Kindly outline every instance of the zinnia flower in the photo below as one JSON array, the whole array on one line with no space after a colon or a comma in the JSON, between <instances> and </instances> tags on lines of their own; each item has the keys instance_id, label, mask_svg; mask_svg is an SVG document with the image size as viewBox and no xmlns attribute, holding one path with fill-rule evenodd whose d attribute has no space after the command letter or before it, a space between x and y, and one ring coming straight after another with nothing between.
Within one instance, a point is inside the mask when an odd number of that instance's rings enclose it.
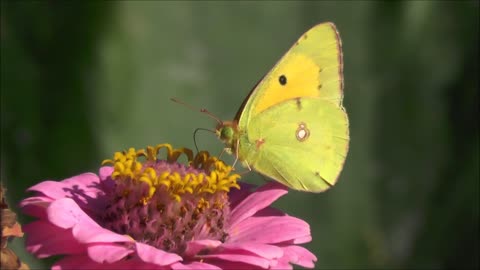
<instances>
[{"instance_id":1,"label":"zinnia flower","mask_svg":"<svg viewBox=\"0 0 480 270\"><path fill-rule=\"evenodd\" d=\"M53 264L53 269L255 269L291 269L293 264L313 268L316 257L306 249L297 245L311 240L309 225L301 220L287 215L268 206L288 191L278 183L268 183L252 192L250 185L237 183L238 174L231 174L232 167L202 151L194 157L190 149L174 149L167 144L136 151L133 147L127 151L115 153L114 158L103 163L113 165L100 167L99 174L85 173L60 181L45 181L30 188L36 195L22 201L21 206L24 212L39 219L23 227L27 237L27 250L40 258L56 255L64 255ZM163 148L167 148L167 160L158 159L158 152ZM188 159L187 166L176 161L184 153Z\"/></svg>"}]
</instances>

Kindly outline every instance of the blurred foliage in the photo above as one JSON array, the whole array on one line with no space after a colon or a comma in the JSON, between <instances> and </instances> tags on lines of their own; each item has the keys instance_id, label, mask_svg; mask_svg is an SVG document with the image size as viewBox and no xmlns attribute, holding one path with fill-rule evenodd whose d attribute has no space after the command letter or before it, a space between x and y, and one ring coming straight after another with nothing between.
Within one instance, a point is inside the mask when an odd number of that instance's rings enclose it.
<instances>
[{"instance_id":1,"label":"blurred foliage","mask_svg":"<svg viewBox=\"0 0 480 270\"><path fill-rule=\"evenodd\" d=\"M307 220L312 226L313 241L306 246L318 256L317 268L411 268L438 269L479 267L479 138L478 83L479 1L440 2L428 1L363 2L175 2L117 2L1 1L0 33L1 53L1 178L9 190L10 205L15 205L26 196L25 189L44 179L62 179L86 171L95 171L101 161L117 150L166 142L193 148L192 131L198 127L214 128L213 120L169 101L169 97L176 97L195 106L207 108L222 118L231 119L251 88L305 30L321 21L332 21L338 26L343 42L345 69L345 103L351 121L351 147L344 171L337 186L324 194L309 194L292 191L276 204L286 212ZM206 132L197 136L199 147L215 153L221 152L222 144ZM262 181L262 177L252 173L243 177L248 181ZM14 243L18 255L23 249L20 243ZM32 268L39 264L31 259L27 262Z\"/></svg>"}]
</instances>

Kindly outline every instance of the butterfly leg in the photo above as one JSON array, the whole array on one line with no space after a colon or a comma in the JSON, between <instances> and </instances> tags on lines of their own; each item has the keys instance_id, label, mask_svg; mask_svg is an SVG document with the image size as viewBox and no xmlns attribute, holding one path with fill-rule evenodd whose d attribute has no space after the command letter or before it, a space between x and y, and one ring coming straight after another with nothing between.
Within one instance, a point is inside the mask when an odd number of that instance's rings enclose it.
<instances>
[{"instance_id":1,"label":"butterfly leg","mask_svg":"<svg viewBox=\"0 0 480 270\"><path fill-rule=\"evenodd\" d=\"M234 163L233 162L232 166L233 169L231 169L235 171L235 166L238 160L238 158L235 158Z\"/></svg>"},{"instance_id":2,"label":"butterfly leg","mask_svg":"<svg viewBox=\"0 0 480 270\"><path fill-rule=\"evenodd\" d=\"M235 170L235 166L238 160L238 155L239 157L238 153L239 149L239 140L236 140L235 154L235 158L236 157L234 162L232 166L233 168L233 170Z\"/></svg>"},{"instance_id":3,"label":"butterfly leg","mask_svg":"<svg viewBox=\"0 0 480 270\"><path fill-rule=\"evenodd\" d=\"M236 144L235 155L236 157L232 166L233 169L231 170L235 171L235 166L239 159L238 156L240 155L238 154L239 148L239 140L237 140ZM243 160L242 164L247 167L247 170L242 171L244 172L239 172L240 176L241 175L251 172L252 170L248 162L244 161Z\"/></svg>"},{"instance_id":4,"label":"butterfly leg","mask_svg":"<svg viewBox=\"0 0 480 270\"><path fill-rule=\"evenodd\" d=\"M221 159L222 155L226 152L226 148L223 148L219 155L218 156L219 159Z\"/></svg>"},{"instance_id":5,"label":"butterfly leg","mask_svg":"<svg viewBox=\"0 0 480 270\"><path fill-rule=\"evenodd\" d=\"M238 172L238 174L243 175L252 171L252 170L249 164L245 161L241 163L245 166L246 166L247 169L242 171L243 172ZM232 171L236 171L235 166L238 160L238 157L237 157L234 162L232 166Z\"/></svg>"},{"instance_id":6,"label":"butterfly leg","mask_svg":"<svg viewBox=\"0 0 480 270\"><path fill-rule=\"evenodd\" d=\"M252 171L252 170L248 163L245 162L242 164L246 165L247 169L242 171L243 172L239 172L238 174L243 175L248 173Z\"/></svg>"}]
</instances>

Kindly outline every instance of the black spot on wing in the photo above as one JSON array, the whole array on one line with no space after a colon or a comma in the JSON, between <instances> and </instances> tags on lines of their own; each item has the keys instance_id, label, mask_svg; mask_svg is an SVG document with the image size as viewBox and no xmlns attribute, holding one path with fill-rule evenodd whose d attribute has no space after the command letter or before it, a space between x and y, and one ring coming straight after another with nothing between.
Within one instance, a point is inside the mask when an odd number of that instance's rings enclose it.
<instances>
[{"instance_id":1,"label":"black spot on wing","mask_svg":"<svg viewBox=\"0 0 480 270\"><path fill-rule=\"evenodd\" d=\"M320 89L324 86L321 84L320 83L317 87L318 90L322 90ZM323 68L319 68L319 78L320 76L320 72L321 74L324 69Z\"/></svg>"},{"instance_id":2,"label":"black spot on wing","mask_svg":"<svg viewBox=\"0 0 480 270\"><path fill-rule=\"evenodd\" d=\"M296 102L297 108L299 111L302 110L302 105L301 98L296 98Z\"/></svg>"}]
</instances>

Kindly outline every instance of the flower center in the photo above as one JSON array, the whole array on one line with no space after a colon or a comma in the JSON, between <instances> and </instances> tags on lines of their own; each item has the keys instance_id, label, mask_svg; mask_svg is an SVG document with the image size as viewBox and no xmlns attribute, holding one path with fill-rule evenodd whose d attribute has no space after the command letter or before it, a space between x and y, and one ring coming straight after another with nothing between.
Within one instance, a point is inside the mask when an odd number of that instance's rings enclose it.
<instances>
[{"instance_id":1,"label":"flower center","mask_svg":"<svg viewBox=\"0 0 480 270\"><path fill-rule=\"evenodd\" d=\"M241 177L237 174L230 175L232 168L226 165L215 157L210 156L208 152L200 152L194 158L191 150L186 148L174 149L169 144L162 144L155 147L148 147L137 151L131 147L128 151L116 152L112 160L105 160L103 164L112 164L114 169L111 178L115 183L112 191L108 193L109 203L101 218L104 226L120 234L127 234L136 240L170 252L182 253L185 249L187 241L208 239L225 241L228 236L224 229L230 210L228 196L230 188L240 188L236 180ZM161 148L167 148L167 160L156 159ZM188 157L188 165L176 162L182 153ZM144 159L144 163L138 159Z\"/></svg>"}]
</instances>

